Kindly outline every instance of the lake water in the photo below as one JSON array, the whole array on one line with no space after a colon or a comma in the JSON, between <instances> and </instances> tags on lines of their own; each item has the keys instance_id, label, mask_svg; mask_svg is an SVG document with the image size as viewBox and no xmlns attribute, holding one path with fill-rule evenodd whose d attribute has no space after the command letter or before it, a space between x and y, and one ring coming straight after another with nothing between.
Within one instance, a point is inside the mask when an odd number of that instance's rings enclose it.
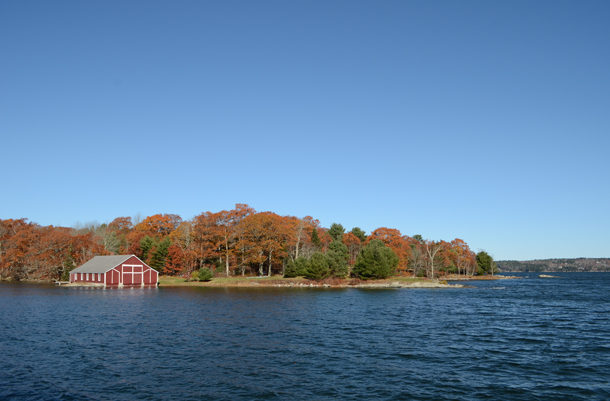
<instances>
[{"instance_id":1,"label":"lake water","mask_svg":"<svg viewBox=\"0 0 610 401\"><path fill-rule=\"evenodd\" d=\"M105 290L21 284L0 284L0 399L51 400L238 400L242 399L355 400L606 400L610 398L610 273L565 273L558 279L531 278L468 283L476 288L454 289L252 289L174 288Z\"/></svg>"}]
</instances>

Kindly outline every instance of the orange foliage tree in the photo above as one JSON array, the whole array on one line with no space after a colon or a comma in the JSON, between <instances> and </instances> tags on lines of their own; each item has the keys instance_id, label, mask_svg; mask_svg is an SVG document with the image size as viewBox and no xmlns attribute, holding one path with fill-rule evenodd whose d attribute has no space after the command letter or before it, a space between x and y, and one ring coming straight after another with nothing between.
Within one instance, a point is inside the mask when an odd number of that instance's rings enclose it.
<instances>
[{"instance_id":1,"label":"orange foliage tree","mask_svg":"<svg viewBox=\"0 0 610 401\"><path fill-rule=\"evenodd\" d=\"M0 277L4 278L9 277L19 280L59 280L78 265L84 263L94 256L106 253L103 246L96 241L92 232L81 234L75 234L71 228L48 226L42 227L34 223L29 223L23 218L18 220L0 220Z\"/></svg>"},{"instance_id":2,"label":"orange foliage tree","mask_svg":"<svg viewBox=\"0 0 610 401\"><path fill-rule=\"evenodd\" d=\"M349 258L348 263L350 265L354 265L357 257L362 247L362 241L355 235L351 232L343 234L343 243L347 246Z\"/></svg>"},{"instance_id":3,"label":"orange foliage tree","mask_svg":"<svg viewBox=\"0 0 610 401\"><path fill-rule=\"evenodd\" d=\"M282 218L286 227L287 235L286 246L290 259L294 261L300 256L304 255L309 256L313 253L313 247L311 241L311 233L314 228L319 229L320 225L319 221L309 216L303 218L299 218L292 216L286 216Z\"/></svg>"},{"instance_id":4,"label":"orange foliage tree","mask_svg":"<svg viewBox=\"0 0 610 401\"><path fill-rule=\"evenodd\" d=\"M280 261L288 255L285 247L286 239L290 236L290 232L282 217L272 212L263 212L252 214L243 219L240 225L241 234L239 248L244 252L243 259L246 263L257 265L258 269L259 275L264 275L263 267L266 261L268 265L268 276L272 274L274 261L278 260Z\"/></svg>"}]
</instances>

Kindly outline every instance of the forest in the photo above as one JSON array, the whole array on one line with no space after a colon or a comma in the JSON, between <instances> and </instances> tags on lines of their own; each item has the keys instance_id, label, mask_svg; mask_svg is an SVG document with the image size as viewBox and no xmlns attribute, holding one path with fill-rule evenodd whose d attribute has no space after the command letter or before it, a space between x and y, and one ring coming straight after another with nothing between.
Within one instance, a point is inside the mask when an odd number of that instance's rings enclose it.
<instances>
[{"instance_id":1,"label":"forest","mask_svg":"<svg viewBox=\"0 0 610 401\"><path fill-rule=\"evenodd\" d=\"M157 214L146 217L118 217L109 223L97 223L77 224L73 227L41 226L24 218L0 220L0 280L66 280L70 271L97 255L133 254L164 275L188 276L207 268L214 274L225 276L283 275L288 278L300 275L313 280L334 277L384 278L395 275L433 278L446 274L470 275L494 271L494 261L484 252L474 253L464 241L457 238L450 241L425 239L418 235L408 236L393 228L380 227L368 234L356 226L347 232L341 224L333 223L330 228L321 227L320 222L312 217L281 216L272 212L257 212L246 204L236 204L233 210L201 213L190 220L184 220L177 214Z\"/></svg>"},{"instance_id":2,"label":"forest","mask_svg":"<svg viewBox=\"0 0 610 401\"><path fill-rule=\"evenodd\" d=\"M610 271L610 258L574 258L570 259L549 259L522 261L518 261L506 260L497 262L498 268L503 271L510 272L595 272Z\"/></svg>"}]
</instances>

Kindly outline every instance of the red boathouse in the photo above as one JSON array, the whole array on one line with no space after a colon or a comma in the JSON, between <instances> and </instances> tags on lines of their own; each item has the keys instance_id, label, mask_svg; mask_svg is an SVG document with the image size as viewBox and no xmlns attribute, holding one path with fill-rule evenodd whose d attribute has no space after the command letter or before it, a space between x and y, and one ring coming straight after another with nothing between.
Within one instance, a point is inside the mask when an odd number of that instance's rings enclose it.
<instances>
[{"instance_id":1,"label":"red boathouse","mask_svg":"<svg viewBox=\"0 0 610 401\"><path fill-rule=\"evenodd\" d=\"M115 255L111 256L96 256L81 266L75 269L70 272L70 282L79 282L99 284L106 286L112 286L121 287L128 286L133 287L156 286L158 283L158 272L147 265L134 255Z\"/></svg>"}]
</instances>

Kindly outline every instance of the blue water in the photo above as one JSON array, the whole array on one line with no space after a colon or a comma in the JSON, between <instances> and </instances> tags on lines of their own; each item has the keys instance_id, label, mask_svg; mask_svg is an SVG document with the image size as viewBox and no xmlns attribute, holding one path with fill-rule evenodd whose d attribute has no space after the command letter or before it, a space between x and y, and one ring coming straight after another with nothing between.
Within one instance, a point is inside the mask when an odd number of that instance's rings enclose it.
<instances>
[{"instance_id":1,"label":"blue water","mask_svg":"<svg viewBox=\"0 0 610 401\"><path fill-rule=\"evenodd\" d=\"M104 290L21 284L0 284L0 399L51 400L210 400L277 399L319 400L331 399L442 400L610 400L610 273L566 273L559 279L530 278L470 283L475 288L455 289L245 289L171 288Z\"/></svg>"}]
</instances>

